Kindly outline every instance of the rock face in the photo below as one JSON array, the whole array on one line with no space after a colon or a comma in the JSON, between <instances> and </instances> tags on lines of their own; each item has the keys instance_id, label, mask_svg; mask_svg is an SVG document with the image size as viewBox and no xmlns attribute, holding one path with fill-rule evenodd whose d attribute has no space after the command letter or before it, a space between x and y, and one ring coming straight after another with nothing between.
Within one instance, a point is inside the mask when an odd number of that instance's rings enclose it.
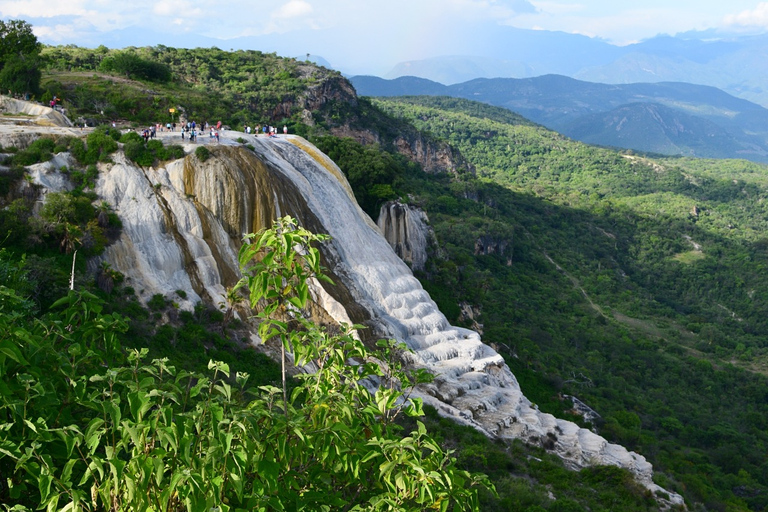
<instances>
[{"instance_id":1,"label":"rock face","mask_svg":"<svg viewBox=\"0 0 768 512\"><path fill-rule=\"evenodd\" d=\"M34 103L0 95L0 109L6 114L10 116L21 114L14 122L21 125L30 124L35 124L43 126L48 126L71 127L72 124L67 117L57 110Z\"/></svg>"},{"instance_id":2,"label":"rock face","mask_svg":"<svg viewBox=\"0 0 768 512\"><path fill-rule=\"evenodd\" d=\"M189 308L201 297L216 304L225 301L226 290L238 277L236 253L242 235L269 225L278 216L290 214L309 230L331 234L332 239L321 247L323 259L337 285L313 289L313 296L326 313L339 321L365 323L371 330L370 338L393 338L406 343L413 351L409 363L426 368L437 376L433 383L417 391L443 414L495 436L523 439L559 454L571 468L597 464L611 464L627 468L651 491L664 491L651 481L652 467L644 458L571 423L540 412L525 397L502 357L470 330L451 326L381 233L354 201L351 189L335 163L299 137L260 138L227 131L228 137L242 137L255 147L253 151L241 147L213 146L211 158L201 163L193 154L158 169L140 169L117 152L113 164L103 165L96 192L111 204L123 222L123 235L102 257L115 269L123 273L144 301L156 294L185 290L188 299L179 306ZM397 209L393 215L405 219L409 213ZM670 501L682 504L682 497L672 494ZM404 220L390 225L408 225Z\"/></svg>"},{"instance_id":3,"label":"rock face","mask_svg":"<svg viewBox=\"0 0 768 512\"><path fill-rule=\"evenodd\" d=\"M457 154L450 145L427 140L421 136L404 136L396 137L394 144L398 152L402 154L411 160L421 164L425 172L431 173L446 172L454 174L458 174L461 169L475 172L472 167L462 156Z\"/></svg>"},{"instance_id":4,"label":"rock face","mask_svg":"<svg viewBox=\"0 0 768 512\"><path fill-rule=\"evenodd\" d=\"M396 201L390 201L381 206L377 224L384 237L395 252L404 261L410 264L413 270L423 270L427 260L428 247L434 242L434 236L428 224L428 218L425 212L417 207Z\"/></svg>"}]
</instances>

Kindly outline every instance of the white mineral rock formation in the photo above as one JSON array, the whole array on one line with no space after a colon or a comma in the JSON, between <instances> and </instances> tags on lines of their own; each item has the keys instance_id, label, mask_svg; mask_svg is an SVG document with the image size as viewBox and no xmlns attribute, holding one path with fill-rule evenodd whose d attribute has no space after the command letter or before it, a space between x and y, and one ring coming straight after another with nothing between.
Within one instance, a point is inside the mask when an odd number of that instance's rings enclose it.
<instances>
[{"instance_id":1,"label":"white mineral rock formation","mask_svg":"<svg viewBox=\"0 0 768 512\"><path fill-rule=\"evenodd\" d=\"M0 95L0 110L11 116L20 114L22 116L13 120L18 124L34 124L44 126L72 126L72 123L60 112L52 108L31 102L16 99L6 96Z\"/></svg>"},{"instance_id":2,"label":"white mineral rock formation","mask_svg":"<svg viewBox=\"0 0 768 512\"><path fill-rule=\"evenodd\" d=\"M427 251L429 244L433 237L430 231L426 213L417 207L396 201L391 201L386 203L381 207L377 223L384 237L399 257L404 261L410 263L412 270L423 270L427 260Z\"/></svg>"},{"instance_id":3,"label":"white mineral rock formation","mask_svg":"<svg viewBox=\"0 0 768 512\"><path fill-rule=\"evenodd\" d=\"M442 413L501 438L519 438L557 452L573 469L595 464L611 464L627 468L651 491L666 492L651 481L652 467L642 456L608 442L592 432L537 410L523 395L513 374L498 353L483 343L476 332L451 326L407 267L352 198L351 190L336 165L314 147L298 137L260 138L227 132L228 137L244 137L255 149L215 146L210 159L201 163L193 154L159 169L140 169L117 152L113 163L103 166L96 192L112 205L124 225L121 237L102 257L123 274L145 301L156 293L167 294L183 289L188 299L179 306L189 308L202 296L216 304L225 300L226 288L238 280L236 253L241 235L269 225L276 216L290 214L311 230L329 233L333 239L321 249L335 279L346 292L314 293L329 314L344 322L366 317L376 336L394 338L404 342L414 351L413 364L425 367L437 376L434 382L420 390L420 395ZM681 496L670 494L671 503L683 503Z\"/></svg>"}]
</instances>

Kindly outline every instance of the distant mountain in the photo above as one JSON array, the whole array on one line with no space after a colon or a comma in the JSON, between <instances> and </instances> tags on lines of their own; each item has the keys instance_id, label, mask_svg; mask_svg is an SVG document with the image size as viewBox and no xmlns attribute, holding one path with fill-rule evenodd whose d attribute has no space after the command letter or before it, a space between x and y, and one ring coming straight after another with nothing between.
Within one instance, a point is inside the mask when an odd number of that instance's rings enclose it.
<instances>
[{"instance_id":1,"label":"distant mountain","mask_svg":"<svg viewBox=\"0 0 768 512\"><path fill-rule=\"evenodd\" d=\"M681 83L602 84L582 81L558 75L546 75L540 77L520 79L477 79L449 86L413 77L386 80L373 77L351 77L352 82L359 94L372 96L441 95L470 99L507 108L535 122L584 142L667 154L723 158L744 158L761 162L768 162L768 109L713 87Z\"/></svg>"},{"instance_id":2,"label":"distant mountain","mask_svg":"<svg viewBox=\"0 0 768 512\"><path fill-rule=\"evenodd\" d=\"M563 134L583 142L606 146L620 147L655 153L715 158L731 157L766 161L767 152L765 147L758 144L751 144L745 139L738 139L713 122L655 103L631 103L609 111L583 116L559 130Z\"/></svg>"},{"instance_id":3,"label":"distant mountain","mask_svg":"<svg viewBox=\"0 0 768 512\"><path fill-rule=\"evenodd\" d=\"M410 76L401 77L393 80L388 80L373 76L357 76L349 78L359 95L370 96L399 96L414 95L427 96L450 95L446 86L442 84L426 79Z\"/></svg>"},{"instance_id":4,"label":"distant mountain","mask_svg":"<svg viewBox=\"0 0 768 512\"><path fill-rule=\"evenodd\" d=\"M480 77L528 77L537 75L532 67L520 61L513 61L501 60L478 56L448 56L416 61L411 61L399 63L384 78L395 78L413 75L415 70L421 76L425 76L434 81L444 84L453 84L471 80Z\"/></svg>"},{"instance_id":5,"label":"distant mountain","mask_svg":"<svg viewBox=\"0 0 768 512\"><path fill-rule=\"evenodd\" d=\"M571 75L576 78L593 81L615 83L677 81L710 85L720 88L732 94L768 106L768 88L765 81L768 76L768 62L764 57L768 51L768 35L751 36L715 37L710 33L692 33L675 37L661 36L624 48L621 56L614 60L597 66L587 66L578 72Z\"/></svg>"},{"instance_id":6,"label":"distant mountain","mask_svg":"<svg viewBox=\"0 0 768 512\"><path fill-rule=\"evenodd\" d=\"M405 76L416 76L447 84L454 84L477 78L523 78L548 74L558 74L595 82L629 84L627 83L677 81L714 86L740 97L768 106L768 60L763 57L768 51L768 35L747 35L725 34L712 31L687 33L674 36L663 35L635 44L619 47L598 39L592 39L581 35L493 26L481 28L484 43L464 52L469 55L442 56L399 63L383 76L390 78Z\"/></svg>"}]
</instances>

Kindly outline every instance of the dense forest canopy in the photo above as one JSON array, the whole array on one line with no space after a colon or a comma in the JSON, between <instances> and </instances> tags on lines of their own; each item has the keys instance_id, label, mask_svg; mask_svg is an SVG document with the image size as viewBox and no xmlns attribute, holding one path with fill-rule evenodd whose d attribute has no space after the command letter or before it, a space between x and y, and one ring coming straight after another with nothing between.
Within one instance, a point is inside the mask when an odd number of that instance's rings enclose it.
<instances>
[{"instance_id":1,"label":"dense forest canopy","mask_svg":"<svg viewBox=\"0 0 768 512\"><path fill-rule=\"evenodd\" d=\"M481 307L486 341L508 349L508 361L530 397L557 414L563 406L554 395L573 394L597 409L602 417L599 431L650 457L657 468L674 475L683 491L715 507L715 503L742 503L761 511L765 506L766 469L765 447L768 352L765 285L765 201L768 194L768 168L748 162L659 159L591 147L520 121L504 122L484 114L471 102L440 98L376 99L373 104L456 146L476 166L477 176L445 184L440 192L427 183L415 195L430 214L430 220L448 256L433 259L422 279L435 298L459 319L458 302L464 300ZM509 241L512 249L502 256L476 254L474 243L483 234Z\"/></svg>"}]
</instances>

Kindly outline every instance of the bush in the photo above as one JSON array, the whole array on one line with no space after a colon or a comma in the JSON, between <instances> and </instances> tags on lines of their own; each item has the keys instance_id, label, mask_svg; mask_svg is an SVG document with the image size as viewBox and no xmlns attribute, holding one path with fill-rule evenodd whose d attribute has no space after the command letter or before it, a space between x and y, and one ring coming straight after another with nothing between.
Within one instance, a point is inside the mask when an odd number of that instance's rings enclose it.
<instances>
[{"instance_id":1,"label":"bush","mask_svg":"<svg viewBox=\"0 0 768 512\"><path fill-rule=\"evenodd\" d=\"M26 149L19 151L12 157L11 161L13 165L22 166L26 166L42 162L51 160L53 156L53 152L56 145L54 139L43 137L34 141Z\"/></svg>"},{"instance_id":2,"label":"bush","mask_svg":"<svg viewBox=\"0 0 768 512\"><path fill-rule=\"evenodd\" d=\"M88 135L85 146L80 139L73 139L70 144L70 151L80 164L87 165L95 164L100 161L108 161L111 154L118 149L117 140L119 137L119 132L109 127L98 127Z\"/></svg>"},{"instance_id":3,"label":"bush","mask_svg":"<svg viewBox=\"0 0 768 512\"><path fill-rule=\"evenodd\" d=\"M227 363L210 361L207 375L178 371L164 358L145 363L147 349L135 350L126 358L115 335L127 330L126 318L102 312L102 306L93 295L71 292L56 303L53 316L25 321L29 307L12 291L0 287L0 332L5 332L0 413L7 420L0 432L0 466L8 484L0 487L0 502L14 509L149 510L277 510L285 503L298 510L339 510L357 508L372 510L478 510L477 489L489 485L486 477L455 468L455 461L428 435L422 422L405 438L395 420L398 415L421 416L420 399L405 399L410 386L427 378L423 371L405 372L396 361L399 356L387 347L381 354L370 354L348 328L335 337L300 318L301 329L290 332L269 317L284 300L299 305L306 302L306 279L320 267L317 250L309 247L304 232L271 230L262 237L270 251L279 240L289 239L287 258L296 265L280 273L297 286L275 293L260 286L272 282L261 273L280 257L268 258L264 266L250 266L250 245L243 254L251 297L267 295L270 313L262 317L269 331L276 329L296 343L297 366L312 360L322 361L316 374L302 376L287 402L278 387L247 387L249 375L232 372ZM373 378L383 383L374 394L363 384ZM304 252L292 254L294 244L303 246ZM377 362L382 360L386 362L386 374ZM346 364L353 357L360 365Z\"/></svg>"},{"instance_id":4,"label":"bush","mask_svg":"<svg viewBox=\"0 0 768 512\"><path fill-rule=\"evenodd\" d=\"M99 173L97 165L92 164L87 167L85 171L73 170L69 173L71 182L79 189L94 188Z\"/></svg>"},{"instance_id":5,"label":"bush","mask_svg":"<svg viewBox=\"0 0 768 512\"><path fill-rule=\"evenodd\" d=\"M165 308L167 304L165 297L161 294L156 294L147 302L147 306L152 310L157 311Z\"/></svg>"},{"instance_id":6,"label":"bush","mask_svg":"<svg viewBox=\"0 0 768 512\"><path fill-rule=\"evenodd\" d=\"M204 146L200 146L196 148L195 152L195 156L202 162L204 162L209 158L210 154L209 150Z\"/></svg>"},{"instance_id":7,"label":"bush","mask_svg":"<svg viewBox=\"0 0 768 512\"><path fill-rule=\"evenodd\" d=\"M123 143L136 142L141 142L143 145L144 141L143 139L136 131L129 131L124 134L120 137L119 142Z\"/></svg>"},{"instance_id":8,"label":"bush","mask_svg":"<svg viewBox=\"0 0 768 512\"><path fill-rule=\"evenodd\" d=\"M160 63L147 60L127 51L123 51L104 59L99 66L103 71L119 73L131 78L144 79L160 82L166 82L170 80L171 76L170 68Z\"/></svg>"},{"instance_id":9,"label":"bush","mask_svg":"<svg viewBox=\"0 0 768 512\"><path fill-rule=\"evenodd\" d=\"M145 144L140 136L137 141L134 137L124 137L128 142L125 143L124 150L126 157L142 167L149 167L153 165L159 160L169 160L181 158L185 155L184 150L181 146L177 145L164 146L162 142L158 140L150 140Z\"/></svg>"}]
</instances>

